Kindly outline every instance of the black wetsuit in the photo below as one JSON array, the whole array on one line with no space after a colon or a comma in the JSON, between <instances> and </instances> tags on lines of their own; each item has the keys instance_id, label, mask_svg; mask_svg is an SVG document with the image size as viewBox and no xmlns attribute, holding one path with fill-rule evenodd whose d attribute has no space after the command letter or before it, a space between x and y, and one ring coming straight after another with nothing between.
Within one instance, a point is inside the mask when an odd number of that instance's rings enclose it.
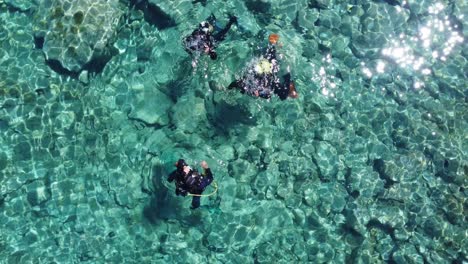
<instances>
[{"instance_id":1,"label":"black wetsuit","mask_svg":"<svg viewBox=\"0 0 468 264\"><path fill-rule=\"evenodd\" d=\"M212 59L216 59L217 57L215 50L217 44L223 40L233 24L237 22L237 18L234 16L230 17L228 24L224 28L219 30L215 30L216 18L212 15L205 21L200 24L198 29L194 30L191 34L184 39L184 46L186 51L190 54L197 52L200 54L209 54ZM211 26L212 30L209 30Z\"/></svg>"},{"instance_id":2,"label":"black wetsuit","mask_svg":"<svg viewBox=\"0 0 468 264\"><path fill-rule=\"evenodd\" d=\"M185 172L184 172L182 167L179 167L171 173L170 174L168 178L168 181L171 182L175 180L176 190L176 195L179 195L186 196L188 192L186 187L185 184Z\"/></svg>"},{"instance_id":3,"label":"black wetsuit","mask_svg":"<svg viewBox=\"0 0 468 264\"><path fill-rule=\"evenodd\" d=\"M266 99L270 99L273 93L277 95L282 101L289 97L289 86L291 82L291 76L289 72L283 76L283 83L281 83L277 75L279 71L279 66L276 54L276 47L273 45L269 45L263 57L271 64L272 70L268 73L258 73L253 70L248 70L241 79L234 81L229 85L228 89L238 88L242 93L246 93L253 96L257 96Z\"/></svg>"},{"instance_id":4,"label":"black wetsuit","mask_svg":"<svg viewBox=\"0 0 468 264\"><path fill-rule=\"evenodd\" d=\"M203 175L195 170L190 170L186 175L182 168L178 168L169 175L168 179L169 183L176 179L176 195L180 195L185 196L189 193L192 194L201 195L207 186L211 184L213 180L213 176L210 168L205 169L205 174ZM192 209L198 208L200 205L200 196L193 196L192 201Z\"/></svg>"}]
</instances>

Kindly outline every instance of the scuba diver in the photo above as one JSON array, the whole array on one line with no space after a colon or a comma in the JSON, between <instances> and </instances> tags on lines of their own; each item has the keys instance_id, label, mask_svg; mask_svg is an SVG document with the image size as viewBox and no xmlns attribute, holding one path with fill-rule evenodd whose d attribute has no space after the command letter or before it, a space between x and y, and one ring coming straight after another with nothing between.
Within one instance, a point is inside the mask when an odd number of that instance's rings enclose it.
<instances>
[{"instance_id":1,"label":"scuba diver","mask_svg":"<svg viewBox=\"0 0 468 264\"><path fill-rule=\"evenodd\" d=\"M282 101L289 97L293 98L297 98L298 94L295 88L295 84L291 79L291 75L289 72L283 76L283 80L282 84L277 74L280 69L276 54L276 45L279 38L278 34L272 34L268 37L270 43L267 48L266 53L259 58L254 58L248 65L244 71L243 77L233 82L229 85L228 89L238 88L242 93L246 93L252 96L267 99L271 98L272 94L276 94Z\"/></svg>"},{"instance_id":2,"label":"scuba diver","mask_svg":"<svg viewBox=\"0 0 468 264\"><path fill-rule=\"evenodd\" d=\"M180 195L185 196L189 195L193 196L191 209L197 209L200 205L200 199L205 188L212 183L213 179L212 173L205 160L200 163L200 164L204 171L201 175L196 169L192 169L185 161L184 159L179 159L174 165L178 168L172 172L168 177L168 181L171 182L175 180L176 192L177 197Z\"/></svg>"},{"instance_id":3,"label":"scuba diver","mask_svg":"<svg viewBox=\"0 0 468 264\"><path fill-rule=\"evenodd\" d=\"M183 43L186 51L193 56L198 57L203 54L209 55L212 60L217 60L217 54L215 50L217 43L223 41L227 33L231 29L232 24L237 23L237 17L230 15L229 22L225 27L221 29L216 26L216 19L214 15L211 15L207 20L200 23L198 29L194 30L190 35L184 38Z\"/></svg>"}]
</instances>

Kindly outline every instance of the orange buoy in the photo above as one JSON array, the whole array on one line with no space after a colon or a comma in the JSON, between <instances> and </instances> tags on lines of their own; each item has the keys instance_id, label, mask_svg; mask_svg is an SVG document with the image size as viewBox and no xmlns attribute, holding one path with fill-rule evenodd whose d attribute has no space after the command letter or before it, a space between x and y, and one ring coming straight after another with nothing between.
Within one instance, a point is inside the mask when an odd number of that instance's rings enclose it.
<instances>
[{"instance_id":1,"label":"orange buoy","mask_svg":"<svg viewBox=\"0 0 468 264\"><path fill-rule=\"evenodd\" d=\"M274 45L275 44L277 43L279 39L279 35L277 34L270 34L269 37L269 42Z\"/></svg>"}]
</instances>

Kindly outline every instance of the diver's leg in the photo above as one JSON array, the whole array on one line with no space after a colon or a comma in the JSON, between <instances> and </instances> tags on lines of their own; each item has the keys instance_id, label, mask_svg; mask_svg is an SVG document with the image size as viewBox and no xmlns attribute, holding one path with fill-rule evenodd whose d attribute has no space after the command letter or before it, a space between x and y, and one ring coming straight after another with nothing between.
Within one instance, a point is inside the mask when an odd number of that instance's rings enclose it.
<instances>
[{"instance_id":1,"label":"diver's leg","mask_svg":"<svg viewBox=\"0 0 468 264\"><path fill-rule=\"evenodd\" d=\"M289 90L289 85L291 81L291 77L290 73L288 73L283 76L284 82L282 83L276 83L274 86L274 93L282 100L284 100L288 98Z\"/></svg>"},{"instance_id":2,"label":"diver's leg","mask_svg":"<svg viewBox=\"0 0 468 264\"><path fill-rule=\"evenodd\" d=\"M220 41L224 40L225 36L230 29L232 25L233 24L237 22L237 17L233 16L231 16L229 21L227 25L223 29L218 32L213 36L216 41Z\"/></svg>"},{"instance_id":3,"label":"diver's leg","mask_svg":"<svg viewBox=\"0 0 468 264\"><path fill-rule=\"evenodd\" d=\"M289 72L284 75L283 76L284 82L283 82L285 87L289 87L291 80L291 75Z\"/></svg>"},{"instance_id":4,"label":"diver's leg","mask_svg":"<svg viewBox=\"0 0 468 264\"><path fill-rule=\"evenodd\" d=\"M193 196L192 200L192 204L191 209L195 209L199 207L200 205L200 198L202 197L198 196Z\"/></svg>"},{"instance_id":5,"label":"diver's leg","mask_svg":"<svg viewBox=\"0 0 468 264\"><path fill-rule=\"evenodd\" d=\"M294 90L295 93L294 87L292 88L290 88L291 82L291 75L292 74L288 73L282 76L284 80L282 84L277 84L275 87L275 92L281 100L284 100L291 96L291 94ZM291 97L295 98L294 96Z\"/></svg>"}]
</instances>

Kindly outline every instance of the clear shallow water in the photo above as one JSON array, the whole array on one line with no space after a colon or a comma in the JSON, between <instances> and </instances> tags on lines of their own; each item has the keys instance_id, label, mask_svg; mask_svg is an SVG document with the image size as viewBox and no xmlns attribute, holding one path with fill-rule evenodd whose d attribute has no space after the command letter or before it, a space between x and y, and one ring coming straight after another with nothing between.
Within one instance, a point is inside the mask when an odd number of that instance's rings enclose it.
<instances>
[{"instance_id":1,"label":"clear shallow water","mask_svg":"<svg viewBox=\"0 0 468 264\"><path fill-rule=\"evenodd\" d=\"M69 8L60 1L36 5L34 1L1 1L0 96L0 260L5 263L118 263L123 262L168 263L461 263L466 260L467 106L466 21L467 5L463 1L435 2L299 1L295 3L254 1L222 3L167 1L131 9L118 1L97 2L94 9L103 19L94 19L88 1L78 1ZM296 81L299 99L280 101L276 98L268 101L243 96L226 88L267 42L268 33L280 34L283 71L288 65ZM179 156L194 165L206 159L213 170L219 189L216 195L202 199L202 208L189 211L190 199L177 197L165 179ZM180 40L213 12L224 25L228 12L239 15L239 23L218 48L219 61L201 59L194 70ZM98 58L88 62L93 53Z\"/></svg>"}]
</instances>

